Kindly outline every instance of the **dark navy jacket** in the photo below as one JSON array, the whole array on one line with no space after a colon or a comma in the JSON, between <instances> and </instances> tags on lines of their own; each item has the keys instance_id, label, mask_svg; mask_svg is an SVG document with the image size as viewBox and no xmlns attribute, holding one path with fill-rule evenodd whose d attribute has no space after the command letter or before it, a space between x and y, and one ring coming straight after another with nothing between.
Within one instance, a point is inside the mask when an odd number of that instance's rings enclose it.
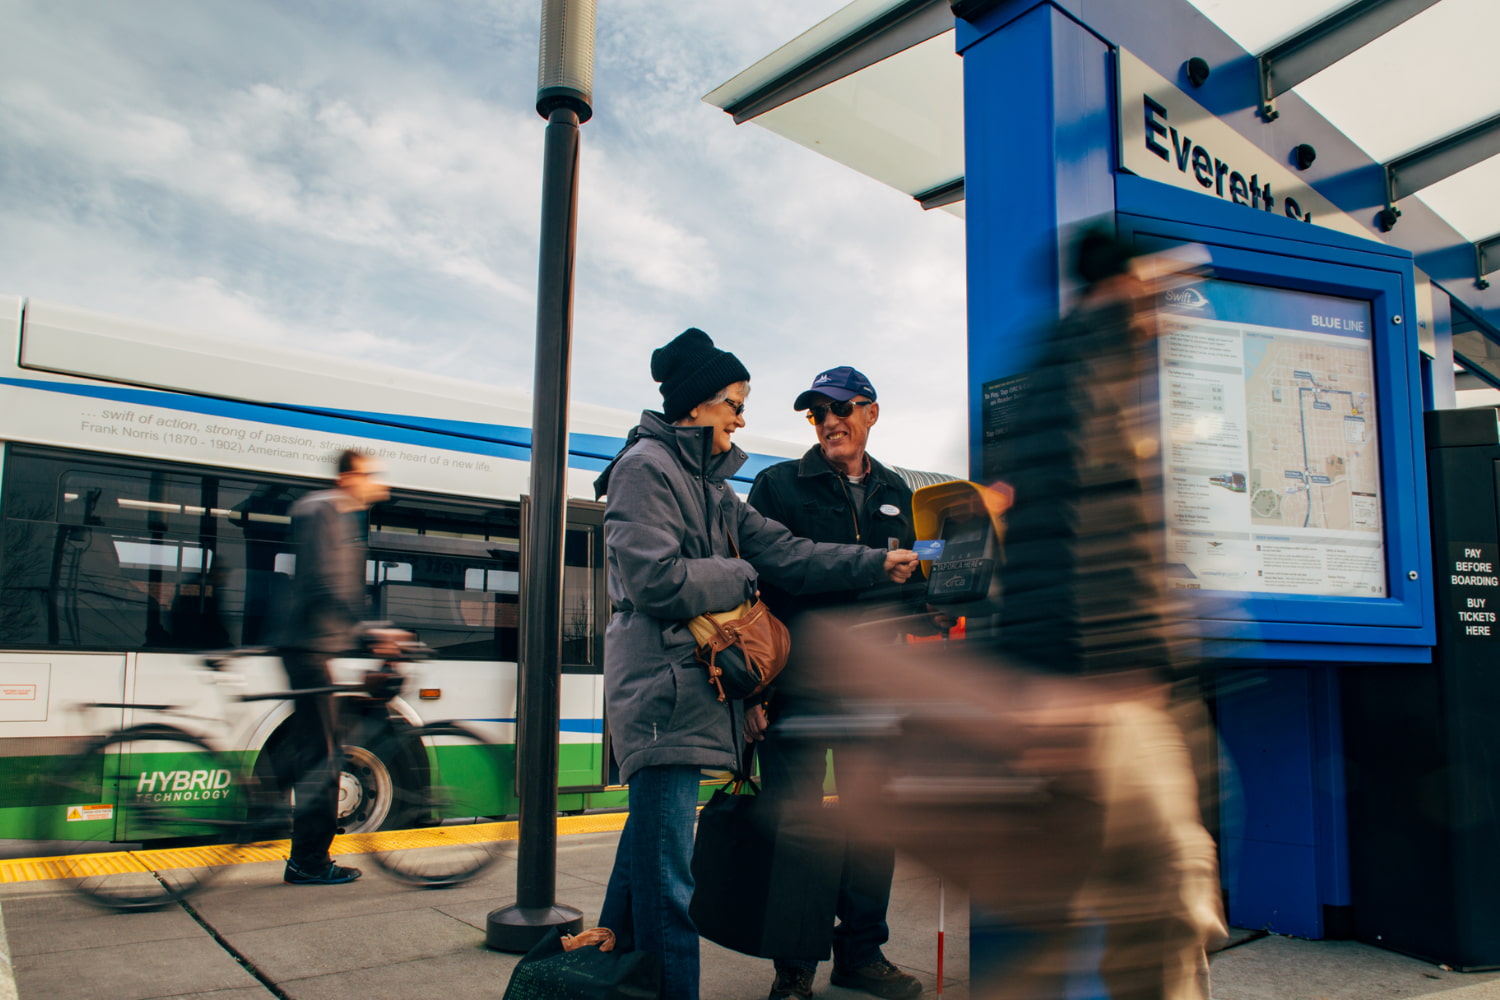
<instances>
[{"instance_id":1,"label":"dark navy jacket","mask_svg":"<svg viewBox=\"0 0 1500 1000\"><path fill-rule=\"evenodd\" d=\"M886 550L891 537L897 539L897 548L911 548L915 539L912 515L912 491L903 478L871 457L864 503L859 505L841 473L830 467L816 444L800 459L779 463L760 472L747 498L750 505L769 518L785 524L791 532L822 542L855 543L873 549ZM788 667L776 684L779 699L801 694L800 678L815 665L802 662L798 657L797 616L809 610L834 606L901 601L908 612L922 607L927 582L919 571L906 585L895 585L882 578L874 588L860 586L854 581L837 590L808 595L795 595L768 583L762 587L762 598L792 631L793 645Z\"/></svg>"},{"instance_id":2,"label":"dark navy jacket","mask_svg":"<svg viewBox=\"0 0 1500 1000\"><path fill-rule=\"evenodd\" d=\"M870 457L864 504L858 506L843 476L829 465L816 444L798 460L789 460L766 468L757 477L748 496L748 503L766 517L780 522L795 534L823 542L854 544L885 550L890 538L897 538L899 548L910 548L915 539L912 517L912 492L902 477ZM762 588L762 597L779 617L786 621L807 608L845 604L872 596L853 588L796 597L771 585ZM899 596L900 590L890 584L880 596Z\"/></svg>"}]
</instances>

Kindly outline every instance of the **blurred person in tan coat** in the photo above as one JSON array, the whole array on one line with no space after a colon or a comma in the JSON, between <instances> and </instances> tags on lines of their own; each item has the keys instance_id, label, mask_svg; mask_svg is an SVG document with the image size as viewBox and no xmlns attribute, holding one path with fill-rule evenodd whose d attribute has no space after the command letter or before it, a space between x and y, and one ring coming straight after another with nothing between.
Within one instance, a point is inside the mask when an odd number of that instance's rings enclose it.
<instances>
[{"instance_id":1,"label":"blurred person in tan coat","mask_svg":"<svg viewBox=\"0 0 1500 1000\"><path fill-rule=\"evenodd\" d=\"M1075 268L1083 290L1076 306L1054 329L1037 365L1028 372L1016 418L1006 432L1002 482L990 484L1005 512L1000 611L985 622L970 618L970 639L943 650L901 650L869 644L852 651L850 632L829 621L823 633L831 669L822 682L866 707L860 732L871 732L870 716L887 715L890 739L863 744L870 767L840 766L839 785L854 833L880 831L938 872L965 884L977 905L998 915L1020 946L1007 963L974 981L975 997L1048 1000L1066 995L1068 977L1087 966L1079 929L1094 922L1104 926L1104 949L1097 966L1113 1000L1209 1000L1206 947L1224 935L1214 842L1202 824L1190 742L1205 735L1201 705L1181 694L1192 659L1185 614L1165 589L1163 516L1155 466L1161 432L1154 397L1154 298L1165 282L1107 233L1095 230L1075 243Z\"/></svg>"}]
</instances>

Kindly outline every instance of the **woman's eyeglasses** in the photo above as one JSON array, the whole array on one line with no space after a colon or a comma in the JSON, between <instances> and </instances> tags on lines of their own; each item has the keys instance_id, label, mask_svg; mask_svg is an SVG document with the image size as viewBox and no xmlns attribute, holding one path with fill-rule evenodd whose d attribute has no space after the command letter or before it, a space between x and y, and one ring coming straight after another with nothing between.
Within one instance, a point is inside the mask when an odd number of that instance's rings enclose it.
<instances>
[{"instance_id":1,"label":"woman's eyeglasses","mask_svg":"<svg viewBox=\"0 0 1500 1000\"><path fill-rule=\"evenodd\" d=\"M730 407L733 413L738 417L744 414L745 402L739 401L726 397L720 401Z\"/></svg>"},{"instance_id":2,"label":"woman's eyeglasses","mask_svg":"<svg viewBox=\"0 0 1500 1000\"><path fill-rule=\"evenodd\" d=\"M835 401L828 404L814 405L808 409L807 416L809 423L816 425L822 423L830 410L836 417L845 418L851 415L856 407L863 407L871 405L872 400L861 400L859 401Z\"/></svg>"}]
</instances>

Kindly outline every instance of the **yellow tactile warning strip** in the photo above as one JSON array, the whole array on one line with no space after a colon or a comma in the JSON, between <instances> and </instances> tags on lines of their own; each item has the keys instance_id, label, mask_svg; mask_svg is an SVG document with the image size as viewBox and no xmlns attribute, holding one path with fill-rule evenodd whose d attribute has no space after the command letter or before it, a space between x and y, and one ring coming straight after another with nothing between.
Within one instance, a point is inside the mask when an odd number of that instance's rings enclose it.
<instances>
[{"instance_id":1,"label":"yellow tactile warning strip","mask_svg":"<svg viewBox=\"0 0 1500 1000\"><path fill-rule=\"evenodd\" d=\"M57 857L5 860L0 861L0 884L115 873L201 867L286 859L289 844L285 839L245 845L208 846L162 850L150 849ZM519 826L514 821L337 836L329 851L335 856L463 843L516 840ZM618 831L624 827L626 812L559 817L556 831L560 835Z\"/></svg>"},{"instance_id":2,"label":"yellow tactile warning strip","mask_svg":"<svg viewBox=\"0 0 1500 1000\"><path fill-rule=\"evenodd\" d=\"M9 860L0 862L0 883L9 883L147 870L140 862L136 861L132 852L112 852L86 855Z\"/></svg>"}]
</instances>

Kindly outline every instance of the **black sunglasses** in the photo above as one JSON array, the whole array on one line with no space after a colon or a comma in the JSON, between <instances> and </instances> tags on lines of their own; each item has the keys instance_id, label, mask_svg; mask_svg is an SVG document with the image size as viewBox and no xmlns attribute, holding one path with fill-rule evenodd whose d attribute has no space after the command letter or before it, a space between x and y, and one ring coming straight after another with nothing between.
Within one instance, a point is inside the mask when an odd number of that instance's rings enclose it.
<instances>
[{"instance_id":1,"label":"black sunglasses","mask_svg":"<svg viewBox=\"0 0 1500 1000\"><path fill-rule=\"evenodd\" d=\"M851 415L856 407L864 407L872 404L873 400L862 400L858 401L835 401L828 404L821 404L812 406L808 409L807 416L809 423L816 425L822 423L830 410L836 417L845 418Z\"/></svg>"},{"instance_id":2,"label":"black sunglasses","mask_svg":"<svg viewBox=\"0 0 1500 1000\"><path fill-rule=\"evenodd\" d=\"M743 415L745 408L745 402L740 401L727 397L720 400L720 401L731 408L732 411L737 417Z\"/></svg>"}]
</instances>

